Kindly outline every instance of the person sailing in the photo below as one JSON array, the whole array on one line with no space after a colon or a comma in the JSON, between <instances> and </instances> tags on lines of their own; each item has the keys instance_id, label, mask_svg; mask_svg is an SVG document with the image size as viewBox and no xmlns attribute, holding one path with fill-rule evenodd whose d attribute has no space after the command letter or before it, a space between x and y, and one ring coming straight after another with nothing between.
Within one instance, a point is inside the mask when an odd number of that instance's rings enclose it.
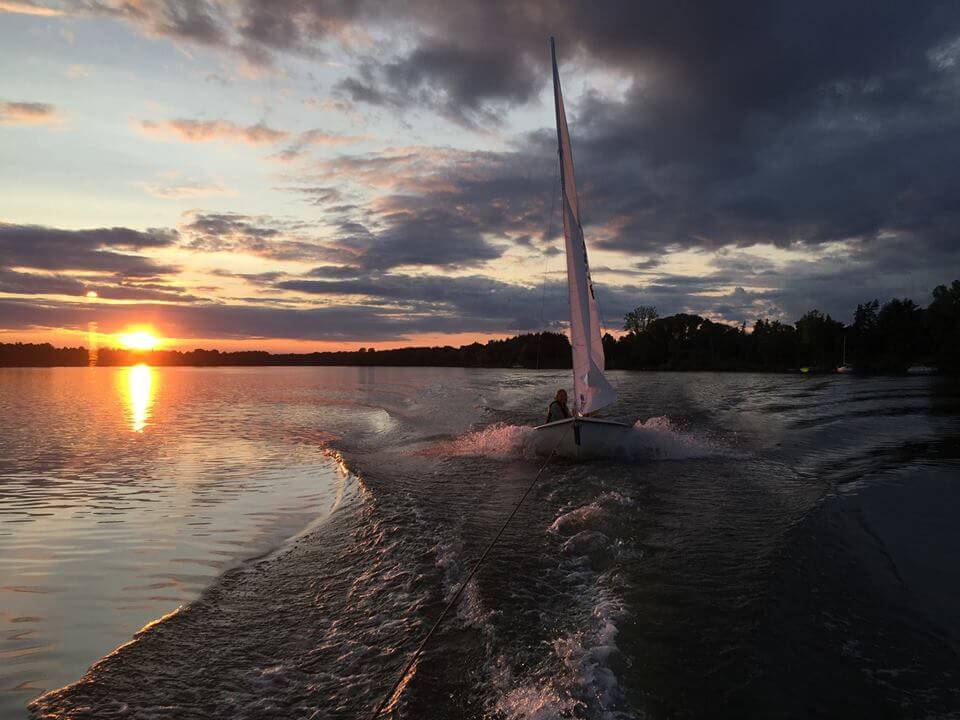
<instances>
[{"instance_id":1,"label":"person sailing","mask_svg":"<svg viewBox=\"0 0 960 720\"><path fill-rule=\"evenodd\" d=\"M571 417L570 413L567 406L567 392L563 389L559 389L556 394L555 398L549 405L546 424Z\"/></svg>"}]
</instances>

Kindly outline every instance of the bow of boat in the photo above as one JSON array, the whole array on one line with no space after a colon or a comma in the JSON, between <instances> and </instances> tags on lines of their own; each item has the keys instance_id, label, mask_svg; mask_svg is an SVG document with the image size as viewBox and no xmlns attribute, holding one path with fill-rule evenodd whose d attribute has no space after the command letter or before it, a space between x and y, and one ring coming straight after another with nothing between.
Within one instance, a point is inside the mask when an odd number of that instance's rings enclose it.
<instances>
[{"instance_id":1,"label":"bow of boat","mask_svg":"<svg viewBox=\"0 0 960 720\"><path fill-rule=\"evenodd\" d=\"M593 459L615 456L625 445L632 426L621 422L587 417L568 418L537 426L534 435L534 449L539 456L548 456L552 452L561 457L577 460Z\"/></svg>"}]
</instances>

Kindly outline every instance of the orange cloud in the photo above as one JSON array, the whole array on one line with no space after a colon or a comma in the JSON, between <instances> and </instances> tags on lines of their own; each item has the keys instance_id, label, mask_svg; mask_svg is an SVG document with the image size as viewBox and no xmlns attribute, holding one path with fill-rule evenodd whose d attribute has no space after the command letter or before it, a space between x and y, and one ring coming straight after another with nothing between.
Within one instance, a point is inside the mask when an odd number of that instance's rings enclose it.
<instances>
[{"instance_id":1,"label":"orange cloud","mask_svg":"<svg viewBox=\"0 0 960 720\"><path fill-rule=\"evenodd\" d=\"M229 121L220 120L212 121L199 121L184 119L173 119L158 122L146 120L141 121L139 125L141 131L150 136L164 138L172 136L188 142L205 142L217 140L238 141L254 145L275 143L288 137L288 132L272 128L262 123L245 127Z\"/></svg>"},{"instance_id":2,"label":"orange cloud","mask_svg":"<svg viewBox=\"0 0 960 720\"><path fill-rule=\"evenodd\" d=\"M0 125L31 125L50 124L60 122L61 118L53 106L45 103L0 101Z\"/></svg>"},{"instance_id":3,"label":"orange cloud","mask_svg":"<svg viewBox=\"0 0 960 720\"><path fill-rule=\"evenodd\" d=\"M407 192L447 191L451 189L448 176L452 168L469 169L471 164L482 157L482 153L477 153L433 146L404 146L387 148L375 153L344 155L328 160L319 161L313 166L316 170L315 180L342 182L348 180L358 185Z\"/></svg>"},{"instance_id":4,"label":"orange cloud","mask_svg":"<svg viewBox=\"0 0 960 720\"><path fill-rule=\"evenodd\" d=\"M51 7L40 5L27 1L5 0L0 0L0 12L41 16L56 16L62 14L60 10Z\"/></svg>"}]
</instances>

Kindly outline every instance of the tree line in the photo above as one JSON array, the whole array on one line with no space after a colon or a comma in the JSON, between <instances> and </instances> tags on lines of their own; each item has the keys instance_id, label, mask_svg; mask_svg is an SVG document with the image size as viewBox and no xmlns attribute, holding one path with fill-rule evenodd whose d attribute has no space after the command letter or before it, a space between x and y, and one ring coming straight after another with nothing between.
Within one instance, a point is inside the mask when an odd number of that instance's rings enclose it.
<instances>
[{"instance_id":1,"label":"tree line","mask_svg":"<svg viewBox=\"0 0 960 720\"><path fill-rule=\"evenodd\" d=\"M960 371L960 281L955 281L949 286L941 285L934 289L932 302L924 309L909 299L893 299L882 305L876 299L858 305L849 326L813 308L792 324L758 318L749 333L745 325L737 327L711 321L697 315L681 314L660 318L652 306L640 306L626 315L623 334L618 340L609 335L603 338L608 367L634 369L717 370L748 370L781 371L805 369L815 372L832 371L843 364L853 371L872 373L901 373L913 366L930 366L945 371Z\"/></svg>"},{"instance_id":2,"label":"tree line","mask_svg":"<svg viewBox=\"0 0 960 720\"><path fill-rule=\"evenodd\" d=\"M852 370L863 372L896 373L917 365L926 365L952 372L960 371L960 281L934 288L932 301L925 309L908 299L893 299L882 305L876 299L858 305L849 326L813 309L792 324L758 318L752 328L717 323L697 315L681 313L661 318L652 306L640 306L625 316L623 336L604 335L603 340L607 368L620 369L755 371L832 371L844 362ZM259 366L282 365L422 366L562 369L571 367L571 348L565 335L545 331L456 347L415 347L386 350L363 348L353 351L275 354L262 351L223 352L201 349L187 351L100 349L96 356L96 365L121 366L143 363L160 366ZM92 363L86 348L56 348L49 344L0 343L0 366L84 366Z\"/></svg>"}]
</instances>

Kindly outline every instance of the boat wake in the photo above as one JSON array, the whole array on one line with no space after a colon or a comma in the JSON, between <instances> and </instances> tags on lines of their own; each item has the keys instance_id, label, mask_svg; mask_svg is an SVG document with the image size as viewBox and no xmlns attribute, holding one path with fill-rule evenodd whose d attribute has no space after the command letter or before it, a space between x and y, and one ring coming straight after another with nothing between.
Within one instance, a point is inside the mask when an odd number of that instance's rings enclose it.
<instances>
[{"instance_id":1,"label":"boat wake","mask_svg":"<svg viewBox=\"0 0 960 720\"><path fill-rule=\"evenodd\" d=\"M547 603L541 591L515 592L504 598L500 582L482 588L477 579L471 581L458 608L456 624L475 631L483 648L483 716L512 720L550 720L561 717L577 717L628 720L639 716L629 706L616 672L624 665L617 640L621 627L628 617L624 599L624 578L616 565L620 560L639 557L628 538L629 523L622 519L635 500L616 492L606 492L580 508L574 500L555 509L555 520L542 531L550 566L538 571L555 596ZM442 569L445 600L450 598L468 569L460 540L442 540L437 547L437 565Z\"/></svg>"}]
</instances>

